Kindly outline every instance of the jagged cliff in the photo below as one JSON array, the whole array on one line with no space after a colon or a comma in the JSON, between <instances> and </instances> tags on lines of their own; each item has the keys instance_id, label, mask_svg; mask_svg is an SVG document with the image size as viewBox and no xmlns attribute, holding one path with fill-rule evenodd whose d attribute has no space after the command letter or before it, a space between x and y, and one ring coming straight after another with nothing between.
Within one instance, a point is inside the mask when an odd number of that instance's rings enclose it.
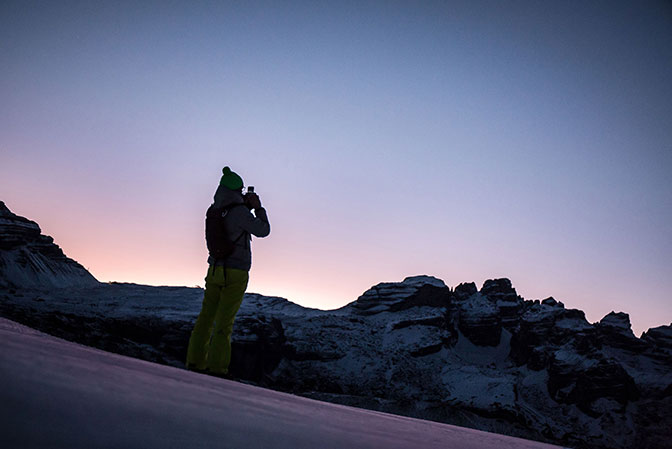
<instances>
[{"instance_id":1,"label":"jagged cliff","mask_svg":"<svg viewBox=\"0 0 672 449\"><path fill-rule=\"evenodd\" d=\"M14 214L6 206L4 202L0 201L0 288L23 288L44 287L53 288L92 285L98 284L96 279L83 267L75 261L65 256L60 247L54 243L53 238L42 234L39 225L35 222Z\"/></svg>"},{"instance_id":2,"label":"jagged cliff","mask_svg":"<svg viewBox=\"0 0 672 449\"><path fill-rule=\"evenodd\" d=\"M597 323L589 323L581 310L567 309L555 299L523 300L508 279L487 280L479 290L474 283L464 283L452 288L437 278L416 275L401 282L380 283L362 294L357 300L337 310L325 311L301 307L283 298L247 294L234 325L232 371L238 377L268 387L325 400L451 423L580 448L663 448L672 436L672 324L651 329L638 338L632 333L628 314L612 312ZM120 353L182 367L189 335L202 302L202 289L175 287L154 287L125 284L102 284L70 289L28 288L0 291L0 314L64 338Z\"/></svg>"}]
</instances>

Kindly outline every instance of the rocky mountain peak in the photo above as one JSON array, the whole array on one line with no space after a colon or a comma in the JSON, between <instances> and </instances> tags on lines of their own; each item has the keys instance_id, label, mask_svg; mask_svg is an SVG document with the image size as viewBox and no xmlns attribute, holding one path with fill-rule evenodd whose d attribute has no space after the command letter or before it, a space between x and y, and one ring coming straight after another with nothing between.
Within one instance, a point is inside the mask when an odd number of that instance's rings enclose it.
<instances>
[{"instance_id":1,"label":"rocky mountain peak","mask_svg":"<svg viewBox=\"0 0 672 449\"><path fill-rule=\"evenodd\" d=\"M451 291L442 280L431 276L422 275L405 278L402 282L385 282L377 284L365 292L354 302L348 305L361 314L370 315L390 311L396 311L422 305L447 306Z\"/></svg>"},{"instance_id":2,"label":"rocky mountain peak","mask_svg":"<svg viewBox=\"0 0 672 449\"><path fill-rule=\"evenodd\" d=\"M455 297L459 300L464 300L474 295L478 291L475 282L471 282L469 283L461 283L454 289Z\"/></svg>"},{"instance_id":3,"label":"rocky mountain peak","mask_svg":"<svg viewBox=\"0 0 672 449\"><path fill-rule=\"evenodd\" d=\"M620 312L616 312L612 311L600 320L599 324L602 326L607 326L616 328L622 330L631 332L631 325L628 313Z\"/></svg>"},{"instance_id":4,"label":"rocky mountain peak","mask_svg":"<svg viewBox=\"0 0 672 449\"><path fill-rule=\"evenodd\" d=\"M59 246L55 244L53 238L42 234L38 224L24 217L15 214L0 200L0 286L11 288L44 288L97 285L97 281L87 270L78 263L65 255Z\"/></svg>"},{"instance_id":5,"label":"rocky mountain peak","mask_svg":"<svg viewBox=\"0 0 672 449\"><path fill-rule=\"evenodd\" d=\"M34 242L39 239L41 231L39 225L33 221L15 214L11 212L4 202L0 201L0 249L7 250L17 247L28 241Z\"/></svg>"},{"instance_id":6,"label":"rocky mountain peak","mask_svg":"<svg viewBox=\"0 0 672 449\"><path fill-rule=\"evenodd\" d=\"M415 276L406 277L402 282L402 284L420 287L424 285L431 285L436 287L445 288L447 287L443 280L437 278L432 276L424 275L419 275Z\"/></svg>"},{"instance_id":7,"label":"rocky mountain peak","mask_svg":"<svg viewBox=\"0 0 672 449\"><path fill-rule=\"evenodd\" d=\"M640 353L646 350L647 346L643 340L637 339L632 330L629 315L623 312L616 312L612 311L603 318L596 325L600 341L607 345L626 351L633 353Z\"/></svg>"},{"instance_id":8,"label":"rocky mountain peak","mask_svg":"<svg viewBox=\"0 0 672 449\"><path fill-rule=\"evenodd\" d=\"M489 279L485 281L479 293L487 298L497 306L501 315L501 325L509 329L515 327L523 304L523 298L518 295L509 278L501 278L497 279Z\"/></svg>"},{"instance_id":9,"label":"rocky mountain peak","mask_svg":"<svg viewBox=\"0 0 672 449\"><path fill-rule=\"evenodd\" d=\"M502 299L507 300L517 300L518 296L515 289L512 285L511 281L507 278L501 278L497 279L489 279L484 282L480 292L484 295L494 300Z\"/></svg>"},{"instance_id":10,"label":"rocky mountain peak","mask_svg":"<svg viewBox=\"0 0 672 449\"><path fill-rule=\"evenodd\" d=\"M554 298L552 296L545 299L541 300L541 304L553 307L565 308L563 303L558 301Z\"/></svg>"},{"instance_id":11,"label":"rocky mountain peak","mask_svg":"<svg viewBox=\"0 0 672 449\"><path fill-rule=\"evenodd\" d=\"M641 340L652 345L657 349L666 353L672 357L672 323L669 325L665 325L653 328L650 329L642 334Z\"/></svg>"}]
</instances>

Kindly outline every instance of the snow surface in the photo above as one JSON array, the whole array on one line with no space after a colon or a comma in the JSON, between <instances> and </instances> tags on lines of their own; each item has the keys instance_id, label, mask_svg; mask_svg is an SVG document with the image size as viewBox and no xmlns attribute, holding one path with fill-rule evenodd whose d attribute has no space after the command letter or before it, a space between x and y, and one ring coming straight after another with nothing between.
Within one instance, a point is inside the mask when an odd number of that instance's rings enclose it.
<instances>
[{"instance_id":1,"label":"snow surface","mask_svg":"<svg viewBox=\"0 0 672 449\"><path fill-rule=\"evenodd\" d=\"M225 448L428 448L550 448L556 446L459 427L322 402L190 372L102 351L55 338L0 317L0 337L3 343L0 353L0 399L2 406L0 417L0 447L7 448L66 447L71 448L114 448L137 447L151 449L212 447Z\"/></svg>"}]
</instances>

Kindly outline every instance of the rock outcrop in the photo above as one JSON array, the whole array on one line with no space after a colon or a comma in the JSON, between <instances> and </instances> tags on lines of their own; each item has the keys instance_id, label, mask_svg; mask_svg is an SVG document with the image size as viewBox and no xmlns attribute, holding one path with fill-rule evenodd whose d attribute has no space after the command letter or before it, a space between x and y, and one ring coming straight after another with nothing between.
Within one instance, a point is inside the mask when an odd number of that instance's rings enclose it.
<instances>
[{"instance_id":1,"label":"rock outcrop","mask_svg":"<svg viewBox=\"0 0 672 449\"><path fill-rule=\"evenodd\" d=\"M672 327L668 326L660 326L658 327L649 329L648 331L643 333L641 340L653 346L657 349L666 353L672 355Z\"/></svg>"},{"instance_id":2,"label":"rock outcrop","mask_svg":"<svg viewBox=\"0 0 672 449\"><path fill-rule=\"evenodd\" d=\"M501 320L501 324L504 328L511 329L517 325L519 315L523 304L523 300L516 292L515 288L513 288L509 279L504 278L502 279L494 279L486 280L480 292L498 307Z\"/></svg>"},{"instance_id":3,"label":"rock outcrop","mask_svg":"<svg viewBox=\"0 0 672 449\"><path fill-rule=\"evenodd\" d=\"M489 299L482 294L476 293L466 300L461 302L460 306L458 322L460 331L473 343L480 346L497 346L500 342L502 330L502 319L500 311L495 302Z\"/></svg>"},{"instance_id":4,"label":"rock outcrop","mask_svg":"<svg viewBox=\"0 0 672 449\"><path fill-rule=\"evenodd\" d=\"M0 200L0 288L28 288L41 287L52 288L82 286L91 286L98 283L94 277L83 267L75 261L67 257L50 236L42 235L38 224L25 218L14 214Z\"/></svg>"}]
</instances>

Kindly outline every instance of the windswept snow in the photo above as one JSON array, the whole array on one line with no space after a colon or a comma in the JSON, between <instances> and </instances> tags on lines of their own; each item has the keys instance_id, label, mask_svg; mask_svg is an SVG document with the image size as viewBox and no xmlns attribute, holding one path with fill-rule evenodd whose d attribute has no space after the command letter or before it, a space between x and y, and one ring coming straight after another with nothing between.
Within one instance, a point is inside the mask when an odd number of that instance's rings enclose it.
<instances>
[{"instance_id":1,"label":"windswept snow","mask_svg":"<svg viewBox=\"0 0 672 449\"><path fill-rule=\"evenodd\" d=\"M0 319L0 337L4 344L0 356L0 400L2 404L0 444L3 448L65 447L70 448L115 448L136 447L150 449L213 447L224 448L428 448L549 448L554 446L470 429L322 402L207 376L110 353L60 340L5 319Z\"/></svg>"}]
</instances>

